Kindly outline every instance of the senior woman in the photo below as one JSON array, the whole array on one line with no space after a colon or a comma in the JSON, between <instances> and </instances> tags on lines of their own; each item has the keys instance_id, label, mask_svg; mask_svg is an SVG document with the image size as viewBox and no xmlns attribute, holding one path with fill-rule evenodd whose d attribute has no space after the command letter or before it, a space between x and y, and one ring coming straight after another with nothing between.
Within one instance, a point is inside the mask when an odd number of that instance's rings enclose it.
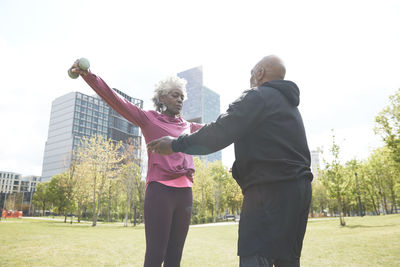
<instances>
[{"instance_id":1,"label":"senior woman","mask_svg":"<svg viewBox=\"0 0 400 267\"><path fill-rule=\"evenodd\" d=\"M182 153L164 156L148 151L148 169L146 181L146 188L144 209L146 244L144 267L159 267L164 262L164 267L175 267L180 266L181 257L190 222L192 206L192 190L194 167L192 156ZM170 77L157 83L153 100L156 111L144 111L118 95L99 77L90 72L79 69L76 61L71 69L72 73L78 73L95 92L117 112L128 120L141 128L146 143L164 136L172 136L177 137L184 133L191 133L197 131L203 125L185 121L180 115L186 92L186 80L175 77Z\"/></svg>"}]
</instances>

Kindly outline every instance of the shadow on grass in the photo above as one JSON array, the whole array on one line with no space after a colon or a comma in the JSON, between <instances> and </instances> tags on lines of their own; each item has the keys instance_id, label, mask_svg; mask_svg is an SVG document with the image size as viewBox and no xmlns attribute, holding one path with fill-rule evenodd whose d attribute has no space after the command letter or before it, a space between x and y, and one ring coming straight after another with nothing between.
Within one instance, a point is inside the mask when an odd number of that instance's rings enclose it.
<instances>
[{"instance_id":1,"label":"shadow on grass","mask_svg":"<svg viewBox=\"0 0 400 267\"><path fill-rule=\"evenodd\" d=\"M371 225L373 226L369 225L346 225L345 228L352 228L350 229L355 228L382 228L396 226L395 224L390 224L386 225Z\"/></svg>"},{"instance_id":2,"label":"shadow on grass","mask_svg":"<svg viewBox=\"0 0 400 267\"><path fill-rule=\"evenodd\" d=\"M61 222L48 222L48 226L50 227L57 228L66 228L68 227L78 229L125 229L140 230L144 229L144 225L134 227L130 225L126 227L122 226L124 225L120 225L114 224L116 225L110 224L99 224L96 226L92 226L92 224L90 223L76 223L70 224L68 221L67 223Z\"/></svg>"}]
</instances>

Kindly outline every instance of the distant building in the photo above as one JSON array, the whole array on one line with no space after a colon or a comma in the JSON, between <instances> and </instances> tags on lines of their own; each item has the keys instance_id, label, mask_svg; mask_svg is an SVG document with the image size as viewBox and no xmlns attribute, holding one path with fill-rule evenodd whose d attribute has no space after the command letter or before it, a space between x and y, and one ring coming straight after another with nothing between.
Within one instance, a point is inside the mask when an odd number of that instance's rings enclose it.
<instances>
[{"instance_id":1,"label":"distant building","mask_svg":"<svg viewBox=\"0 0 400 267\"><path fill-rule=\"evenodd\" d=\"M38 182L41 182L41 176L26 176L22 177L21 174L16 173L12 172L0 171L0 208L5 208L5 203L7 198L11 195L19 193L22 193L22 200L20 204L27 204L31 203L32 198L33 194L36 190L36 186Z\"/></svg>"},{"instance_id":2,"label":"distant building","mask_svg":"<svg viewBox=\"0 0 400 267\"><path fill-rule=\"evenodd\" d=\"M20 190L21 174L16 173L12 172L0 171L0 192L8 194L15 193L19 192Z\"/></svg>"},{"instance_id":3,"label":"distant building","mask_svg":"<svg viewBox=\"0 0 400 267\"><path fill-rule=\"evenodd\" d=\"M215 121L220 114L220 95L203 85L203 70L201 66L186 70L177 74L179 77L187 80L187 100L185 100L182 111L182 115L184 119L191 122L204 123ZM222 159L222 155L221 150L210 155L200 156L203 161L213 162Z\"/></svg>"},{"instance_id":4,"label":"distant building","mask_svg":"<svg viewBox=\"0 0 400 267\"><path fill-rule=\"evenodd\" d=\"M311 153L311 169L314 176L314 179L318 178L318 170L320 167L320 152L317 150L313 150L309 153Z\"/></svg>"},{"instance_id":5,"label":"distant building","mask_svg":"<svg viewBox=\"0 0 400 267\"><path fill-rule=\"evenodd\" d=\"M42 171L42 181L49 181L53 175L59 174L67 170L71 164L72 152L77 150L83 136L89 137L95 135L101 135L106 139L110 138L114 141L121 141L125 142L131 137L137 145L141 146L141 134L138 127L125 119L116 112L105 102L97 95L91 96L83 94L79 92L72 92L55 99L52 104L49 127L48 136L45 146ZM133 98L122 92L117 89L113 89L119 94L138 107L143 108L143 100ZM140 151L138 151L136 156L140 160Z\"/></svg>"}]
</instances>

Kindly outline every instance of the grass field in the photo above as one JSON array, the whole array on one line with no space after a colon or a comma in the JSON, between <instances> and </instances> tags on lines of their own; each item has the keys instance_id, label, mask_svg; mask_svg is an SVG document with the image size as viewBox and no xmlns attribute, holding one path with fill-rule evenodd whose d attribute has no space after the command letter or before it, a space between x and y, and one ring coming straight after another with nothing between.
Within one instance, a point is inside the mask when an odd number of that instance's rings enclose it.
<instances>
[{"instance_id":1,"label":"grass field","mask_svg":"<svg viewBox=\"0 0 400 267\"><path fill-rule=\"evenodd\" d=\"M101 224L94 228L89 223L71 224L58 221L31 219L8 219L0 221L0 266L143 266L143 260L145 245L144 230L143 226L125 228L118 224ZM311 220L308 226L301 260L302 266L400 266L400 215L387 215L383 216L346 218L347 227L340 227L337 218ZM221 267L238 267L238 258L236 254L238 224L230 225L204 226L200 227L196 226L190 228L181 265L183 267L202 267L206 266Z\"/></svg>"}]
</instances>

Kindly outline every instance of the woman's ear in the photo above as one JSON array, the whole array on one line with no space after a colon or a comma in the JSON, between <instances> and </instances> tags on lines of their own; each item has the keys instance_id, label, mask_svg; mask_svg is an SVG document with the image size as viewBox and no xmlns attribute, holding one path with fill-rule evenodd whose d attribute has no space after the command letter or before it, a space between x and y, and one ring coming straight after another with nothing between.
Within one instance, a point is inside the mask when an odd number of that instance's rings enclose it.
<instances>
[{"instance_id":1,"label":"woman's ear","mask_svg":"<svg viewBox=\"0 0 400 267\"><path fill-rule=\"evenodd\" d=\"M164 103L162 102L164 101L166 96L164 95L160 95L159 98L160 103Z\"/></svg>"}]
</instances>

